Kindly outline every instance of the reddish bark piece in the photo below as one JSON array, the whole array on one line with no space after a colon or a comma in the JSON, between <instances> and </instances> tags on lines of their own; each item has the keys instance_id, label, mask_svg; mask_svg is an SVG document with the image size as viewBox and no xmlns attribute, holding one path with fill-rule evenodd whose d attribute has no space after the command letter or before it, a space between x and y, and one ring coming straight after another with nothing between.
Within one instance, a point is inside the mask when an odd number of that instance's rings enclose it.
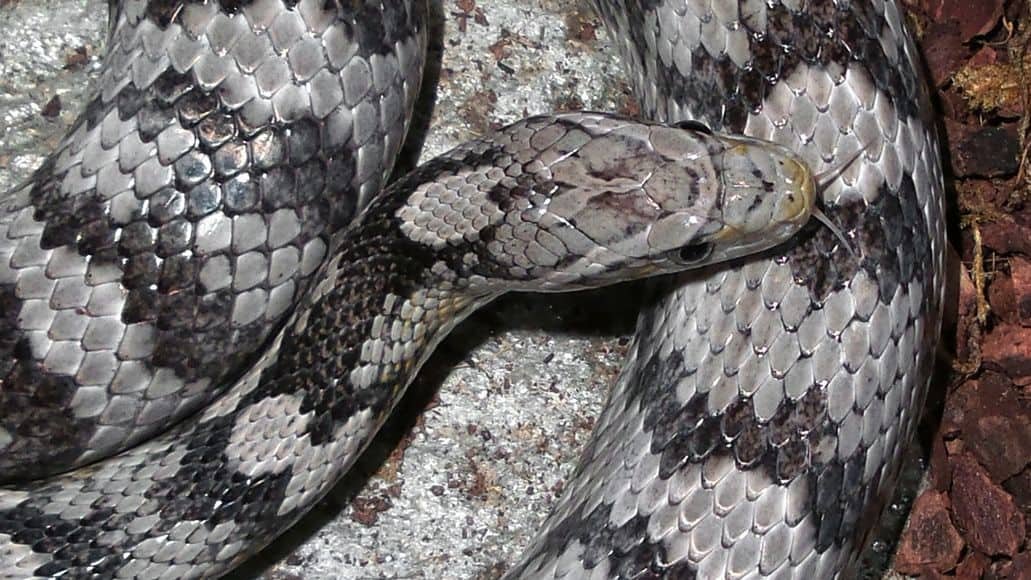
<instances>
[{"instance_id":1,"label":"reddish bark piece","mask_svg":"<svg viewBox=\"0 0 1031 580\"><path fill-rule=\"evenodd\" d=\"M1010 578L1017 580L1031 580L1031 552L1023 552L1014 558L1012 562L1012 567L1010 571Z\"/></svg>"},{"instance_id":2,"label":"reddish bark piece","mask_svg":"<svg viewBox=\"0 0 1031 580\"><path fill-rule=\"evenodd\" d=\"M1013 557L1024 538L1025 524L1023 515L1011 496L993 481L972 456L964 454L952 458L953 467L952 508L954 519L962 535L974 549L993 556L1000 555Z\"/></svg>"},{"instance_id":3,"label":"reddish bark piece","mask_svg":"<svg viewBox=\"0 0 1031 580\"><path fill-rule=\"evenodd\" d=\"M955 86L951 86L938 91L937 95L941 108L941 114L942 118L948 118L957 121L967 121L970 114L968 101L961 91Z\"/></svg>"},{"instance_id":4,"label":"reddish bark piece","mask_svg":"<svg viewBox=\"0 0 1031 580\"><path fill-rule=\"evenodd\" d=\"M998 317L1006 322L1015 323L1019 322L1019 317L1017 303L1017 291L1012 277L998 271L993 277L988 289L988 299L993 313Z\"/></svg>"},{"instance_id":5,"label":"reddish bark piece","mask_svg":"<svg viewBox=\"0 0 1031 580\"><path fill-rule=\"evenodd\" d=\"M994 64L998 61L998 54L996 50L989 46L984 46L977 51L967 62L967 66L977 67Z\"/></svg>"},{"instance_id":6,"label":"reddish bark piece","mask_svg":"<svg viewBox=\"0 0 1031 580\"><path fill-rule=\"evenodd\" d=\"M974 2L967 0L926 0L925 5L925 11L931 19L936 21L953 20L960 23L961 37L962 42L967 42L977 36L985 34L993 29L998 23L1003 13L1005 0L981 0Z\"/></svg>"},{"instance_id":7,"label":"reddish bark piece","mask_svg":"<svg viewBox=\"0 0 1031 580\"><path fill-rule=\"evenodd\" d=\"M1031 380L1031 335L1023 327L1012 324L1003 323L992 330L985 338L982 347L982 356L985 364L1000 371L1013 379L1016 384L1027 385Z\"/></svg>"},{"instance_id":8,"label":"reddish bark piece","mask_svg":"<svg viewBox=\"0 0 1031 580\"><path fill-rule=\"evenodd\" d=\"M951 472L948 460L948 454L944 437L945 437L944 426L939 430L939 435L933 440L929 465L929 473L931 488L938 491L947 491L951 484Z\"/></svg>"},{"instance_id":9,"label":"reddish bark piece","mask_svg":"<svg viewBox=\"0 0 1031 580\"><path fill-rule=\"evenodd\" d=\"M1006 181L994 181L979 179L973 179L964 181L957 185L957 194L962 205L973 208L988 206L995 208L1002 207L1007 204L1014 194L1014 183ZM985 227L993 227L986 224Z\"/></svg>"},{"instance_id":10,"label":"reddish bark piece","mask_svg":"<svg viewBox=\"0 0 1031 580\"><path fill-rule=\"evenodd\" d=\"M946 119L945 125L948 138L950 158L956 176L969 176L998 177L1015 175L1019 167L1020 152L1019 137L1016 124L1012 123L996 126L975 127Z\"/></svg>"},{"instance_id":11,"label":"reddish bark piece","mask_svg":"<svg viewBox=\"0 0 1031 580\"><path fill-rule=\"evenodd\" d=\"M963 451L970 451L987 470L994 481L1002 482L1023 471L1031 461L1031 424L1026 420L1031 414L1031 403L1019 396L1019 391L1005 375L988 371L983 373L978 380L968 380L954 390L944 412L941 429L943 436L963 441ZM935 479L936 484L943 479L939 474ZM952 445L953 455L960 450Z\"/></svg>"},{"instance_id":12,"label":"reddish bark piece","mask_svg":"<svg viewBox=\"0 0 1031 580\"><path fill-rule=\"evenodd\" d=\"M979 416L967 433L967 443L994 480L1000 482L1020 473L1031 461L1031 426L1027 420L1029 415L1026 408L1022 414L1019 407L1001 411L1005 414Z\"/></svg>"},{"instance_id":13,"label":"reddish bark piece","mask_svg":"<svg viewBox=\"0 0 1031 580\"><path fill-rule=\"evenodd\" d=\"M958 562L964 546L962 538L950 520L948 512L949 502L944 493L929 491L919 496L913 506L909 522L903 534L896 557L894 565L896 571L905 574L925 574L929 571L945 572L954 568Z\"/></svg>"},{"instance_id":14,"label":"reddish bark piece","mask_svg":"<svg viewBox=\"0 0 1031 580\"><path fill-rule=\"evenodd\" d=\"M943 432L951 437L962 436L963 432L980 417L996 409L1017 404L1016 393L1007 377L995 372L988 371L981 374L979 378L967 380L951 393L943 418L942 427Z\"/></svg>"},{"instance_id":15,"label":"reddish bark piece","mask_svg":"<svg viewBox=\"0 0 1031 580\"><path fill-rule=\"evenodd\" d=\"M1031 257L1031 216L1018 215L1011 216L1013 221L1008 221L999 220L981 229L983 245L1001 254L1007 255L1019 253Z\"/></svg>"},{"instance_id":16,"label":"reddish bark piece","mask_svg":"<svg viewBox=\"0 0 1031 580\"><path fill-rule=\"evenodd\" d=\"M1031 506L1031 465L1021 473L1003 482L1003 488L1014 497L1015 500L1025 507ZM1024 549L1031 550L1031 544Z\"/></svg>"},{"instance_id":17,"label":"reddish bark piece","mask_svg":"<svg viewBox=\"0 0 1031 580\"><path fill-rule=\"evenodd\" d=\"M966 447L962 439L954 439L946 441L945 445L947 453L951 456L961 454L966 452Z\"/></svg>"},{"instance_id":18,"label":"reddish bark piece","mask_svg":"<svg viewBox=\"0 0 1031 580\"><path fill-rule=\"evenodd\" d=\"M959 265L957 296L955 300L946 301L950 305L954 304L956 309L955 318L946 322L946 328L955 328L955 350L958 360L963 361L971 360L975 353L971 352L972 348L977 346L979 338L977 315L977 290L973 282L971 273L963 264ZM947 305L947 317L951 313Z\"/></svg>"},{"instance_id":19,"label":"reddish bark piece","mask_svg":"<svg viewBox=\"0 0 1031 580\"><path fill-rule=\"evenodd\" d=\"M977 580L981 579L991 562L987 556L978 552L970 552L963 560L957 568L955 572L955 578L958 580Z\"/></svg>"},{"instance_id":20,"label":"reddish bark piece","mask_svg":"<svg viewBox=\"0 0 1031 580\"><path fill-rule=\"evenodd\" d=\"M959 24L955 21L950 20L946 21L935 19L928 27L923 38L922 48L931 78L934 85L939 87L945 84L953 74L963 66L970 52L968 48L962 44Z\"/></svg>"},{"instance_id":21,"label":"reddish bark piece","mask_svg":"<svg viewBox=\"0 0 1031 580\"><path fill-rule=\"evenodd\" d=\"M964 42L968 42L975 37L983 35L991 31L998 23L1003 13L1004 0L982 0L974 3L968 0L953 0L961 8L956 15L961 23L961 36Z\"/></svg>"},{"instance_id":22,"label":"reddish bark piece","mask_svg":"<svg viewBox=\"0 0 1031 580\"><path fill-rule=\"evenodd\" d=\"M1014 299L1016 307L1017 322L1026 327L1031 327L1031 260L1019 256L1015 256L1010 259L1011 280L1014 291Z\"/></svg>"}]
</instances>

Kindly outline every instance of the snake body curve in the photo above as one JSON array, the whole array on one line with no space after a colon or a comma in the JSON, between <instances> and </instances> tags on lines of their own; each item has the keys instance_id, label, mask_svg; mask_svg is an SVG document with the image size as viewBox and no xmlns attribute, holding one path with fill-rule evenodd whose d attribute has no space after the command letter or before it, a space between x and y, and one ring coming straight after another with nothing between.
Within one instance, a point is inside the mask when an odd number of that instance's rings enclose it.
<instances>
[{"instance_id":1,"label":"snake body curve","mask_svg":"<svg viewBox=\"0 0 1031 580\"><path fill-rule=\"evenodd\" d=\"M655 289L660 303L643 316L631 358L563 501L511 576L829 577L850 569L882 495L891 487L901 442L909 440L922 398L938 325L943 240L940 168L915 54L894 4L860 4L668 3L599 7L611 26L620 31L647 110L659 118L699 117L717 129L774 139L797 149L814 168L831 167L865 145L867 153L823 194L827 212L844 230L856 252L851 255L823 230L812 231L783 255L685 281L681 290ZM68 153L40 172L68 194L91 190L111 177L65 170L112 162L131 168L137 190L167 166L178 180L196 174L164 161L189 138L144 138L145 122L163 111L133 93L155 71L130 59L146 55L157 70L186 57L179 83L163 83L172 119L194 131L196 145L210 165L190 188L213 184L226 199L243 173L256 182L257 201L238 191L242 211L227 203L231 247L237 222L265 200L264 177L302 184L304 163L338 168L320 189L341 199L272 207L317 215L314 228L275 248L271 220L260 247L268 261L284 246L317 262L331 242L327 231L349 220L378 187L403 132L423 43L418 5L395 14L359 14L335 29L312 2L153 2L122 2L108 64L109 88L65 143ZM178 498L212 495L210 473L182 468L197 458L163 439L135 458L130 454L38 483L10 485L0 493L0 564L15 577L50 574L187 576L222 571L248 550L243 530L204 523L207 508ZM118 394L145 393L113 435L68 436L61 455L32 465L49 473L96 458L86 440L118 450L152 434L141 408L171 393L164 416L182 416L211 400L220 381L142 373L145 384ZM293 519L279 517L317 494L291 499L281 478L233 505L234 517L258 522L251 538L262 544ZM321 70L285 44L314 38L342 52L323 52L342 86L337 104L311 118L297 103L316 108L316 72L309 77L290 67ZM44 237L48 218L90 215L87 203L70 212L35 205L31 190L16 209L34 219L16 223L51 259L71 242ZM260 289L269 301L277 286L235 281L235 277L183 309L204 312L206 296L220 311ZM172 187L171 200L135 208L160 244L164 208L182 206L177 215L199 228L185 187ZM220 343L239 344L242 359L277 328L272 315L252 334L230 317ZM282 79L283 65L234 70L208 61L260 52L282 54L295 83ZM91 130L103 139L106 119L138 124L108 138L124 147L73 150ZM209 406L200 417L211 423L260 400L229 396ZM150 327L170 345L182 345L182 328L166 328L157 314L131 323ZM247 151L215 155L250 124L250 114L274 123L244 134ZM230 139L220 142L220 110L202 97L213 94L240 107L230 110ZM227 420L205 450L234 457ZM285 278L297 296L316 270L310 265ZM75 240L78 255L103 255L104 245L87 236ZM281 397L279 431L304 406ZM98 266L92 291L118 279ZM146 268L159 294L181 295ZM377 91L371 101L348 100L356 87ZM2 370L20 378L38 367L20 363ZM305 188L274 187L267 190L300 199ZM66 414L77 398L72 390L62 406L48 406ZM383 25L362 37L358 21ZM228 272L247 277L236 255ZM312 125L324 141L310 152ZM327 40L345 30L352 44ZM202 273L209 260L185 267ZM332 149L355 144L357 154ZM249 28L261 41L245 42ZM234 163L256 162L258 171Z\"/></svg>"}]
</instances>

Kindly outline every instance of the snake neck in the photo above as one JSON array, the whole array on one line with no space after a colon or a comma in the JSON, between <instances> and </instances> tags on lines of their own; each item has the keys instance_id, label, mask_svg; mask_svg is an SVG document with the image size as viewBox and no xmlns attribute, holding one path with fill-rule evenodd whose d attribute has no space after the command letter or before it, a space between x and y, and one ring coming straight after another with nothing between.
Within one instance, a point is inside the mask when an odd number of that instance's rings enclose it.
<instances>
[{"instance_id":1,"label":"snake neck","mask_svg":"<svg viewBox=\"0 0 1031 580\"><path fill-rule=\"evenodd\" d=\"M313 430L313 441L340 438L340 430L349 430L351 418L374 417L371 427L384 419L439 341L464 318L497 295L471 291L458 274L443 266L439 253L405 238L393 213L398 204L391 202L375 204L334 240L335 251L316 279L320 279L283 333L280 352L273 366L262 373L260 397L291 393L307 393L301 412L310 411L321 426ZM313 384L330 376L333 384Z\"/></svg>"}]
</instances>

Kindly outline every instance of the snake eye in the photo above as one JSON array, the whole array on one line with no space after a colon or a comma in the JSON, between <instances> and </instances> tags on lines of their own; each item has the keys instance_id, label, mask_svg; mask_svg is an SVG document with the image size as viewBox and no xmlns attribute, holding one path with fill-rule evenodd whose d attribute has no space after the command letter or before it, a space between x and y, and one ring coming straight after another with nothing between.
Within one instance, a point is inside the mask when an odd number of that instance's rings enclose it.
<instances>
[{"instance_id":1,"label":"snake eye","mask_svg":"<svg viewBox=\"0 0 1031 580\"><path fill-rule=\"evenodd\" d=\"M708 135L712 135L713 131L708 126L697 120L683 120L685 121L680 121L674 124L675 127L682 129L694 131Z\"/></svg>"},{"instance_id":2,"label":"snake eye","mask_svg":"<svg viewBox=\"0 0 1031 580\"><path fill-rule=\"evenodd\" d=\"M695 265L707 259L713 252L713 244L709 243L688 245L669 252L669 259L675 263L686 266Z\"/></svg>"}]
</instances>

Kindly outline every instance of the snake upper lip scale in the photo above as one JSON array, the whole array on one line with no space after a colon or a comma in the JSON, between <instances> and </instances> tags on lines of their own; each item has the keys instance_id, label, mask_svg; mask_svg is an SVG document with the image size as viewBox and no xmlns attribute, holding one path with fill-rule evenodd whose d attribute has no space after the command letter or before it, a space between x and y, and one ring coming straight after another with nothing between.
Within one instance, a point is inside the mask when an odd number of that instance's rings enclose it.
<instances>
[{"instance_id":1,"label":"snake upper lip scale","mask_svg":"<svg viewBox=\"0 0 1031 580\"><path fill-rule=\"evenodd\" d=\"M659 121L699 120L670 127L590 113L529 118L432 160L378 197L407 127L425 59L425 7L421 1L327 2L316 0L123 0L112 3L112 30L100 81L83 114L26 186L0 199L0 578L185 578L218 576L234 567L292 524L348 470L437 341L471 310L510 289L552 291L704 265L704 269L655 281L624 368L557 506L506 578L847 578L859 571L858 555L892 486L924 399L940 323L944 245L942 178L933 121L915 50L895 1L594 0L626 61L645 115ZM835 226L792 237L817 202ZM854 157L856 161L827 185L813 177Z\"/></svg>"}]
</instances>

